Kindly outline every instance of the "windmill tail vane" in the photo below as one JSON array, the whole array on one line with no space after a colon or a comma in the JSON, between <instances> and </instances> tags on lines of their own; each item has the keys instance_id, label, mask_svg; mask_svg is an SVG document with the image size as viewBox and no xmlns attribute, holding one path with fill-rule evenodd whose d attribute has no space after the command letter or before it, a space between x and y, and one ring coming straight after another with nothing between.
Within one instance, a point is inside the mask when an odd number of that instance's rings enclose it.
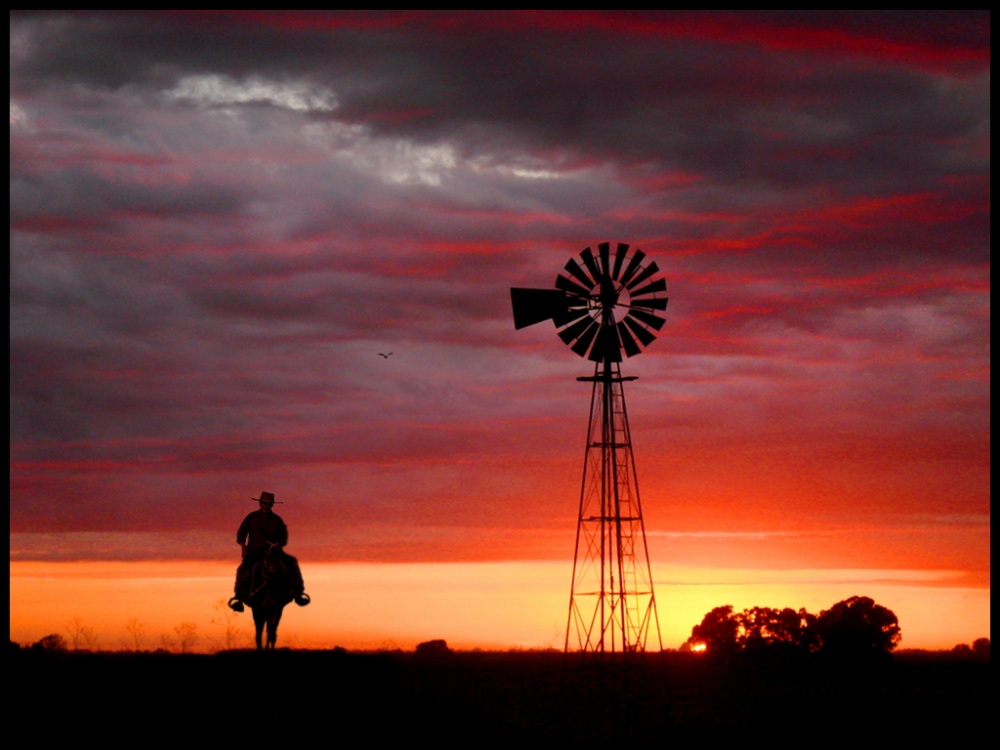
<instances>
[{"instance_id":1,"label":"windmill tail vane","mask_svg":"<svg viewBox=\"0 0 1000 750\"><path fill-rule=\"evenodd\" d=\"M558 274L553 289L511 288L511 299L516 330L552 319L560 339L575 353L595 363L594 376L576 379L593 383L566 634L565 649L599 653L630 653L647 650L652 632L661 651L662 643L623 386L623 382L637 379L621 375L622 351L628 358L639 354L653 342L666 321L658 313L667 310L666 285L655 262L649 261L645 253L620 242L612 255L610 243L599 243L597 256L588 247L565 265L565 275Z\"/></svg>"}]
</instances>

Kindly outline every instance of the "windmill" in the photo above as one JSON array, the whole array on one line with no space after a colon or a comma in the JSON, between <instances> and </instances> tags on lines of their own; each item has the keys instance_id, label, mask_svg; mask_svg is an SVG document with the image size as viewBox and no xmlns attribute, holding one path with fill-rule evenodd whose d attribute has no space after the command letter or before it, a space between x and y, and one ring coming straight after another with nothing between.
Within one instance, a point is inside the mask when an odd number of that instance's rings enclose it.
<instances>
[{"instance_id":1,"label":"windmill","mask_svg":"<svg viewBox=\"0 0 1000 750\"><path fill-rule=\"evenodd\" d=\"M610 243L599 243L597 258L588 247L580 253L582 264L572 257L555 281L555 289L510 289L516 330L552 319L559 337L573 352L595 363L594 374L576 380L593 383L579 511L565 648L600 653L645 651L651 628L655 628L656 644L663 650L622 383L638 378L621 376L622 351L631 358L653 342L665 319L656 313L667 308L666 285L655 262L648 262L644 252L619 242L612 258Z\"/></svg>"}]
</instances>

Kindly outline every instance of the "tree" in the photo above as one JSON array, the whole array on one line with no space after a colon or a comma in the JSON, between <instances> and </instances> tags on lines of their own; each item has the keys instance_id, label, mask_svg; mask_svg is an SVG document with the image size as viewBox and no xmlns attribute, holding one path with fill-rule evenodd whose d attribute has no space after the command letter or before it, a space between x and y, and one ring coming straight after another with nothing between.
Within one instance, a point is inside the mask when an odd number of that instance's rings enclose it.
<instances>
[{"instance_id":1,"label":"tree","mask_svg":"<svg viewBox=\"0 0 1000 750\"><path fill-rule=\"evenodd\" d=\"M88 651L97 651L99 644L99 638L97 633L91 628L85 626L82 630L82 636L85 646Z\"/></svg>"},{"instance_id":2,"label":"tree","mask_svg":"<svg viewBox=\"0 0 1000 750\"><path fill-rule=\"evenodd\" d=\"M75 616L67 623L67 630L70 636L70 642L74 651L87 650L95 650L97 645L97 635L92 629L84 625L82 618Z\"/></svg>"},{"instance_id":3,"label":"tree","mask_svg":"<svg viewBox=\"0 0 1000 750\"><path fill-rule=\"evenodd\" d=\"M781 610L769 608L754 607L734 616L738 626L737 641L740 647L749 651L766 649L771 650L779 648L786 650L813 651L818 648L818 634L816 628L816 616L809 613L803 608L797 611L787 608Z\"/></svg>"},{"instance_id":4,"label":"tree","mask_svg":"<svg viewBox=\"0 0 1000 750\"><path fill-rule=\"evenodd\" d=\"M79 651L80 647L83 642L83 633L84 627L82 619L77 616L71 619L66 626L70 636L70 640L74 651Z\"/></svg>"},{"instance_id":5,"label":"tree","mask_svg":"<svg viewBox=\"0 0 1000 750\"><path fill-rule=\"evenodd\" d=\"M739 624L733 613L732 604L715 608L705 615L701 623L692 628L692 634L686 645L692 650L700 650L698 646L703 645L706 653L719 655L733 653L740 648L737 638Z\"/></svg>"},{"instance_id":6,"label":"tree","mask_svg":"<svg viewBox=\"0 0 1000 750\"><path fill-rule=\"evenodd\" d=\"M174 631L177 635L177 643L180 648L182 654L187 653L193 648L198 639L197 630L197 625L192 622L183 622L174 628Z\"/></svg>"},{"instance_id":7,"label":"tree","mask_svg":"<svg viewBox=\"0 0 1000 750\"><path fill-rule=\"evenodd\" d=\"M231 650L237 646L241 640L249 638L249 633L237 625L239 615L228 607L226 599L220 599L212 606L217 615L210 620L211 624L216 625L222 628L222 639L221 644L212 637L211 640L226 650Z\"/></svg>"},{"instance_id":8,"label":"tree","mask_svg":"<svg viewBox=\"0 0 1000 750\"><path fill-rule=\"evenodd\" d=\"M144 640L145 624L133 616L126 623L126 631L129 635L131 641L134 646L134 651L139 652Z\"/></svg>"},{"instance_id":9,"label":"tree","mask_svg":"<svg viewBox=\"0 0 1000 750\"><path fill-rule=\"evenodd\" d=\"M972 649L976 657L988 661L990 660L990 638L979 638L974 641L972 645Z\"/></svg>"},{"instance_id":10,"label":"tree","mask_svg":"<svg viewBox=\"0 0 1000 750\"><path fill-rule=\"evenodd\" d=\"M896 647L901 637L901 633L897 617L891 610L875 603L871 598L855 596L835 604L828 610L822 611L815 622L821 643L821 650L825 653L848 656L861 656L887 653Z\"/></svg>"}]
</instances>

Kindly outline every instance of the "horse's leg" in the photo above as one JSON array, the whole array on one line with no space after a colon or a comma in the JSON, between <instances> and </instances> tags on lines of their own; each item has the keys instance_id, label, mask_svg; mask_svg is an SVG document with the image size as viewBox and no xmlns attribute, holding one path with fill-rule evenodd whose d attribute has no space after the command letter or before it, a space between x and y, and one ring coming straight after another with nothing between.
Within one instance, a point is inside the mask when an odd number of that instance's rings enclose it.
<instances>
[{"instance_id":1,"label":"horse's leg","mask_svg":"<svg viewBox=\"0 0 1000 750\"><path fill-rule=\"evenodd\" d=\"M252 609L255 628L255 635L256 647L259 652L262 648L262 633L265 623L265 619L262 613L258 614L258 609Z\"/></svg>"},{"instance_id":2,"label":"horse's leg","mask_svg":"<svg viewBox=\"0 0 1000 750\"><path fill-rule=\"evenodd\" d=\"M269 619L268 634L268 638L269 644L272 649L275 648L278 626L282 617L283 609L278 607L271 615Z\"/></svg>"}]
</instances>

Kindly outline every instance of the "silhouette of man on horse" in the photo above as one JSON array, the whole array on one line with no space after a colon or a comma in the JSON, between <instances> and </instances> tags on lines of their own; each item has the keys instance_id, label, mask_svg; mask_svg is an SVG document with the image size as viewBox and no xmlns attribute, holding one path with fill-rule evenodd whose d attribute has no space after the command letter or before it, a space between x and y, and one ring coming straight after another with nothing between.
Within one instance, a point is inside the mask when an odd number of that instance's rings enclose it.
<instances>
[{"instance_id":1,"label":"silhouette of man on horse","mask_svg":"<svg viewBox=\"0 0 1000 750\"><path fill-rule=\"evenodd\" d=\"M237 541L242 547L242 561L237 571L233 597L228 604L234 611L244 612L244 603L254 606L254 596L259 589L267 584L269 570L273 575L276 568L280 568L284 574L281 578L290 586L289 597L300 606L305 606L310 601L304 590L304 583L297 559L283 551L288 539L287 527L281 518L273 512L274 494L269 492L261 492L261 497L252 499L259 502L259 509L247 515L237 531Z\"/></svg>"}]
</instances>

